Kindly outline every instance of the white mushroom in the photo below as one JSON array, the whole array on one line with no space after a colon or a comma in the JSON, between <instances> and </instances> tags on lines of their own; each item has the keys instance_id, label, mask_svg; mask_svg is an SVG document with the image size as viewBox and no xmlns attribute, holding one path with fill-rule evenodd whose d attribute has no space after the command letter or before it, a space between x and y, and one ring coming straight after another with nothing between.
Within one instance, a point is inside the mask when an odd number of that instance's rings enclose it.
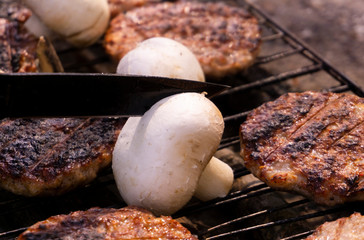
<instances>
[{"instance_id":1,"label":"white mushroom","mask_svg":"<svg viewBox=\"0 0 364 240\"><path fill-rule=\"evenodd\" d=\"M204 73L195 55L185 46L178 42L168 38L158 37L154 37L141 42L137 47L126 54L120 61L117 67L117 73L135 75L160 76L200 81L205 81Z\"/></svg>"},{"instance_id":2,"label":"white mushroom","mask_svg":"<svg viewBox=\"0 0 364 240\"><path fill-rule=\"evenodd\" d=\"M171 39L160 37L155 37L146 40L139 44L138 47L126 54L120 61L117 68L117 73L128 75L139 75L160 76L193 80L198 81L205 81L205 77L199 62L191 51L186 47L180 43ZM233 172L230 166L214 157L208 164L198 185L195 195L199 199L204 201L219 197L225 196L230 190L233 183Z\"/></svg>"},{"instance_id":3,"label":"white mushroom","mask_svg":"<svg viewBox=\"0 0 364 240\"><path fill-rule=\"evenodd\" d=\"M90 45L99 39L105 31L108 25L110 16L107 0L23 0L24 2L41 21L50 29L58 34L72 44L79 47Z\"/></svg>"},{"instance_id":4,"label":"white mushroom","mask_svg":"<svg viewBox=\"0 0 364 240\"><path fill-rule=\"evenodd\" d=\"M33 14L27 19L26 23L25 21L25 26L29 32L38 37L42 37L43 36L48 38L49 39L53 40L59 37L58 34L57 34L50 29L42 22L37 15Z\"/></svg>"},{"instance_id":5,"label":"white mushroom","mask_svg":"<svg viewBox=\"0 0 364 240\"><path fill-rule=\"evenodd\" d=\"M221 113L213 103L202 94L194 93L182 93L162 99L141 117L129 118L122 130L117 141L113 154L112 167L117 186L122 197L127 204L140 206L151 210L156 214L170 215L184 206L191 198L195 191L202 172L215 152L220 142L224 128L224 123Z\"/></svg>"}]
</instances>

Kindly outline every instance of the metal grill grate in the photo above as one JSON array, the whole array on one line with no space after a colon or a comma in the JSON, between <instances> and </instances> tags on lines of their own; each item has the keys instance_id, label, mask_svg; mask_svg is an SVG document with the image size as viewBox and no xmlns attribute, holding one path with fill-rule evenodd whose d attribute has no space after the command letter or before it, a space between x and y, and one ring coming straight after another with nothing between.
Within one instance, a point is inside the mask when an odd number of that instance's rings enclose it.
<instances>
[{"instance_id":1,"label":"metal grill grate","mask_svg":"<svg viewBox=\"0 0 364 240\"><path fill-rule=\"evenodd\" d=\"M323 91L344 92L349 91L364 98L364 91L324 60L308 46L277 24L255 5L242 1L232 1L232 4L237 4L249 10L259 19L263 35L263 42L260 56L252 67L247 71L224 79L224 83L231 85L231 89L212 99L223 113L226 126L224 136L220 146L220 151L229 150L235 158L239 158L239 141L238 130L239 126L245 119L250 110L265 102L276 98L285 92L310 90ZM325 221L348 215L354 211L364 211L360 204L353 204L336 207L321 207L308 200L296 195L274 191L265 184L253 179L250 173L239 161L232 162L236 183L243 182L239 190L235 190L226 197L205 202L200 202L194 199L184 208L172 216L187 225L190 230L198 235L200 239L282 239L286 240L300 239L310 234L317 225ZM96 206L103 207L121 207L125 206L116 189L110 168L90 185L57 198L27 198L16 196L4 191L0 191L0 239L13 239L27 227L35 222L56 214L69 213L70 211L83 210ZM105 55L101 42L87 49L73 49L68 46L56 45L57 49L66 71L75 72L113 72L116 68L116 64ZM251 179L246 183L245 178Z\"/></svg>"}]
</instances>

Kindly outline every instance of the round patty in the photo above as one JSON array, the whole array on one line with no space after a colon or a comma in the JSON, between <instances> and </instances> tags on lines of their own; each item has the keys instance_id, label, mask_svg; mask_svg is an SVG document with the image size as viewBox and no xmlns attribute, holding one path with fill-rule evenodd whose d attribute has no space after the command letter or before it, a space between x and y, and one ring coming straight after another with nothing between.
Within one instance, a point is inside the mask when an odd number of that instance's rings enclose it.
<instances>
[{"instance_id":1,"label":"round patty","mask_svg":"<svg viewBox=\"0 0 364 240\"><path fill-rule=\"evenodd\" d=\"M0 121L0 187L19 195L32 196L59 195L78 187L86 184L95 179L99 171L111 165L111 158L113 149L119 133L126 120L121 118L58 118L40 119L36 118L34 119L4 119Z\"/></svg>"},{"instance_id":2,"label":"round patty","mask_svg":"<svg viewBox=\"0 0 364 240\"><path fill-rule=\"evenodd\" d=\"M313 92L288 93L274 101L266 103L251 112L247 119L240 127L241 147L241 155L244 159L245 165L252 173L270 186L277 189L298 192L314 200L318 203L326 205L339 204L348 201L364 200L364 99L351 94L344 94Z\"/></svg>"},{"instance_id":3,"label":"round patty","mask_svg":"<svg viewBox=\"0 0 364 240\"><path fill-rule=\"evenodd\" d=\"M261 35L257 19L250 14L245 10L241 8L230 6L222 2L216 3L211 3L187 2L181 1L176 3L166 2L138 8L131 10L124 14L120 14L111 21L110 26L106 33L104 44L107 52L117 60L121 59L125 54L137 46L137 44L149 38L159 36L173 39L183 44L187 47L195 54L203 69L206 77L217 78L236 73L250 66L254 61L259 49Z\"/></svg>"},{"instance_id":4,"label":"round patty","mask_svg":"<svg viewBox=\"0 0 364 240\"><path fill-rule=\"evenodd\" d=\"M78 211L65 215L59 215L51 217L44 221L39 222L30 227L16 239L18 240L45 239L98 239L96 240L106 239L110 240L115 239L172 239L198 240L189 231L178 222L170 217L166 216L156 217L152 214L144 209L133 207L126 207L121 209L105 208L92 208L86 211Z\"/></svg>"}]
</instances>

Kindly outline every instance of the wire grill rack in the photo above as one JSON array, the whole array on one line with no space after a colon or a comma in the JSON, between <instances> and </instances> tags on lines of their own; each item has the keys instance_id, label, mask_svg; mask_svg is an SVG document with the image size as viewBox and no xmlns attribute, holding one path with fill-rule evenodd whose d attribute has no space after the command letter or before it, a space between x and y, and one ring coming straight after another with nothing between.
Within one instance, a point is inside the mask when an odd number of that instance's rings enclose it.
<instances>
[{"instance_id":1,"label":"wire grill rack","mask_svg":"<svg viewBox=\"0 0 364 240\"><path fill-rule=\"evenodd\" d=\"M263 39L260 56L249 70L222 80L233 87L212 99L223 114L226 126L219 152L229 153L226 161L233 166L235 177L234 189L228 196L206 202L200 202L194 199L184 208L172 216L184 224L201 239L280 239L284 240L301 239L313 232L314 228L325 221L348 215L355 211L364 212L364 208L357 203L332 207L322 207L302 197L292 194L274 191L265 184L253 178L249 171L244 167L239 159L239 143L238 128L252 109L287 92L311 90L317 91L350 92L364 98L364 91L332 66L308 46L275 22L257 6L242 0L228 2L245 8L258 18L262 29ZM56 198L24 198L1 190L0 199L0 239L13 239L30 225L52 215L87 209L91 207L121 207L125 206L116 189L110 168L94 181L85 187ZM66 71L71 72L114 72L116 64L105 54L101 42L86 49L73 49L68 46L56 45L57 50Z\"/></svg>"}]
</instances>

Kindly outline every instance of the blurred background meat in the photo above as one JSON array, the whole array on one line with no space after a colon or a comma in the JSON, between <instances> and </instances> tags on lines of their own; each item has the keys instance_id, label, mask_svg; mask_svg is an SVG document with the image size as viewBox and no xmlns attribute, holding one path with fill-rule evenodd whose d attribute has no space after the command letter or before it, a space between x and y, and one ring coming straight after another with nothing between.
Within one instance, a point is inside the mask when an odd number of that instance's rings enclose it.
<instances>
[{"instance_id":1,"label":"blurred background meat","mask_svg":"<svg viewBox=\"0 0 364 240\"><path fill-rule=\"evenodd\" d=\"M25 21L31 16L31 12L27 9L23 7L16 1L2 0L0 3L0 72L35 72L37 69L35 61L36 57L36 51L37 39L26 30L24 26Z\"/></svg>"}]
</instances>

